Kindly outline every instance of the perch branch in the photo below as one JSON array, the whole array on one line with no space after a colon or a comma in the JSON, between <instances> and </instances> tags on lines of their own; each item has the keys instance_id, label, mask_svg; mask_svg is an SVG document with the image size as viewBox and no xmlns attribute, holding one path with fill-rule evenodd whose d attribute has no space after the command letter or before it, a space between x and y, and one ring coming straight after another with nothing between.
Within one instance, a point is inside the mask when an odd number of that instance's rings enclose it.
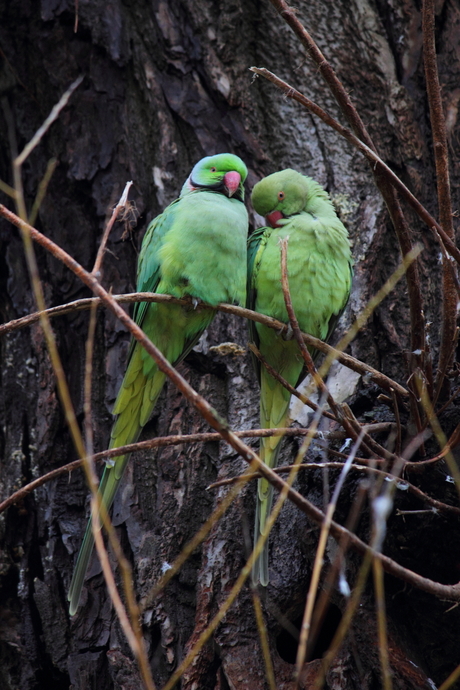
<instances>
[{"instance_id":1,"label":"perch branch","mask_svg":"<svg viewBox=\"0 0 460 690\"><path fill-rule=\"evenodd\" d=\"M408 399L410 392L395 381L370 366L308 334L302 334L305 343L327 355L328 354L345 366L358 373L370 378L383 389L390 392L392 388L404 399ZM208 308L242 317L262 324L277 331L281 334L285 334L289 328L285 324L271 317L266 316L245 308L222 303L215 307ZM178 299L169 295L153 293L130 293L132 294L111 296L117 303L121 304L141 302L157 302L186 305L190 303L187 299ZM93 302L101 303L100 298L84 298L67 304L51 308L45 311L51 316L60 316L75 311L88 310ZM37 322L40 318L41 312L37 312L0 325L0 337ZM9 219L10 211L0 204L0 215Z\"/></svg>"}]
</instances>

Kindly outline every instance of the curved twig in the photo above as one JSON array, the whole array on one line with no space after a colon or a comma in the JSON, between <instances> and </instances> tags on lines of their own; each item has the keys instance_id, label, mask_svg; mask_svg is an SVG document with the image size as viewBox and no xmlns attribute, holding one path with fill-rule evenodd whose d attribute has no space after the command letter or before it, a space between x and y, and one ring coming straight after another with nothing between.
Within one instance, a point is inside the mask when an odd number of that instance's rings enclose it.
<instances>
[{"instance_id":1,"label":"curved twig","mask_svg":"<svg viewBox=\"0 0 460 690\"><path fill-rule=\"evenodd\" d=\"M300 103L317 116L342 136L365 156L374 170L387 178L389 182L407 202L432 233L437 241L456 261L460 266L460 251L441 226L384 161L378 155L375 150L366 144L349 130L338 122L319 106L287 83L265 68L250 67L251 71L273 83L284 92L286 96Z\"/></svg>"}]
</instances>

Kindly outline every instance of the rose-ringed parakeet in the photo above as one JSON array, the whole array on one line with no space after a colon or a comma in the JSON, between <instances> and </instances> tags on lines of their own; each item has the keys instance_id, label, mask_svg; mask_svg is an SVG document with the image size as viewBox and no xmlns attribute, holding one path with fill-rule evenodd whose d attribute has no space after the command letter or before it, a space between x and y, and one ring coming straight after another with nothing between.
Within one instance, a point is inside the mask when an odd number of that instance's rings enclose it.
<instances>
[{"instance_id":1,"label":"rose-ringed parakeet","mask_svg":"<svg viewBox=\"0 0 460 690\"><path fill-rule=\"evenodd\" d=\"M288 237L287 262L289 286L294 310L301 330L324 340L328 339L347 302L350 291L352 275L352 261L347 231L337 216L327 193L317 182L291 169L287 169L268 176L256 184L252 193L252 204L257 213L265 217L269 227L262 227L253 233L248 242L248 307L288 324L288 318L281 284L280 239ZM251 321L250 326L251 338L267 362L294 387L298 385L305 374L304 363L295 339L286 340L274 330ZM260 384L260 424L262 428L284 427L288 422L290 393L268 373L265 367L255 362ZM266 520L271 510L273 489L263 477L258 482L255 528L255 542L264 532ZM281 444L281 437L261 438L260 457L270 467L275 467ZM268 562L268 541L253 569L253 581L265 586L269 583Z\"/></svg>"},{"instance_id":2,"label":"rose-ringed parakeet","mask_svg":"<svg viewBox=\"0 0 460 690\"><path fill-rule=\"evenodd\" d=\"M220 154L204 158L197 163L183 186L180 196L150 223L144 238L138 261L137 290L169 294L179 298L187 296L193 298L190 306L169 305L157 303L139 303L135 306L133 318L171 363L178 364L194 346L215 315L214 311L195 307L197 299L214 306L221 302L244 304L246 295L246 246L248 222L243 186L248 170L240 158L231 154ZM132 341L127 369L113 409L116 418L111 432L110 449L136 441L143 427L149 419L164 384L165 376L138 342ZM87 527L74 572L68 596L71 616L77 609L84 578L94 543L90 520ZM99 490L106 507L110 508L128 462L129 454L106 463Z\"/></svg>"}]
</instances>

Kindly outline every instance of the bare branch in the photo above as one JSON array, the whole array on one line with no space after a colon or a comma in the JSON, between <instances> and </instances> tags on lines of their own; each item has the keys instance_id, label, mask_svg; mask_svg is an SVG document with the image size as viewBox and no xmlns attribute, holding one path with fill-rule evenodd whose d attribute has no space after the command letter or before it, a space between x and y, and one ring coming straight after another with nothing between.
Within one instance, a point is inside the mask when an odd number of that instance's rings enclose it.
<instances>
[{"instance_id":1,"label":"bare branch","mask_svg":"<svg viewBox=\"0 0 460 690\"><path fill-rule=\"evenodd\" d=\"M378 155L374 149L364 143L348 129L338 122L319 106L268 70L264 68L251 67L250 70L272 82L282 90L286 96L300 103L317 116L342 136L366 157L375 172L386 177L426 225L440 245L446 251L460 264L460 251L441 226L429 213L426 209L391 169Z\"/></svg>"},{"instance_id":2,"label":"bare branch","mask_svg":"<svg viewBox=\"0 0 460 690\"><path fill-rule=\"evenodd\" d=\"M98 251L92 272L98 279L109 235L118 216L121 210L125 208L129 202L128 201L128 195L133 182L131 181L126 183L125 188L120 198L113 211L110 219L106 226Z\"/></svg>"},{"instance_id":3,"label":"bare branch","mask_svg":"<svg viewBox=\"0 0 460 690\"><path fill-rule=\"evenodd\" d=\"M428 100L433 138L437 185L438 202L441 226L452 241L455 241L452 213L447 137L436 58L435 35L435 15L434 0L423 0L422 11L423 52ZM452 270L448 260L443 256L443 299L441 341L437 380L435 388L444 390L444 398L448 396L449 384L446 373L453 360L452 344L455 337L457 304L456 281L452 274Z\"/></svg>"},{"instance_id":4,"label":"bare branch","mask_svg":"<svg viewBox=\"0 0 460 690\"><path fill-rule=\"evenodd\" d=\"M198 433L196 434L159 437L106 450L94 454L92 458L94 462L106 461L107 459L133 453L139 451L161 447L201 442L222 441L222 436L218 433ZM45 474L22 487L0 503L0 514L12 505L25 498L25 496L46 483L66 473L70 473L82 467L84 460L80 458L53 470ZM256 438L274 436L296 436L307 435L309 429L295 428L275 428L273 429L260 429L235 432L236 436L243 438Z\"/></svg>"},{"instance_id":5,"label":"bare branch","mask_svg":"<svg viewBox=\"0 0 460 690\"><path fill-rule=\"evenodd\" d=\"M406 399L409 397L409 392L398 383L367 364L351 356L308 334L302 334L305 343L331 357L350 369L371 379L378 385L389 392L394 389L397 394ZM216 307L206 307L245 318L260 323L285 335L288 329L287 325L273 318L245 308L221 303ZM142 302L158 302L176 304L190 304L187 299L178 299L169 295L153 293L133 293L125 295L116 295L111 297L119 304ZM99 298L86 298L46 310L50 316L59 316L76 311L89 309L93 302L100 304ZM41 312L37 312L0 325L0 337L14 331L32 324L39 320ZM10 212L0 204L0 215L9 218Z\"/></svg>"}]
</instances>

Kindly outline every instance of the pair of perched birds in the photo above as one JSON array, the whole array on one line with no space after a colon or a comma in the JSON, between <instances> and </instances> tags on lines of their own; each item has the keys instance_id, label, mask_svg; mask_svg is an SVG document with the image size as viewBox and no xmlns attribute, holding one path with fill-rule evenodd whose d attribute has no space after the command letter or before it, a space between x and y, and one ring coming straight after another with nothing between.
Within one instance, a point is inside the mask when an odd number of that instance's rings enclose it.
<instances>
[{"instance_id":1,"label":"pair of perched birds","mask_svg":"<svg viewBox=\"0 0 460 690\"><path fill-rule=\"evenodd\" d=\"M269 227L261 227L250 236L247 248L248 218L244 202L244 183L248 170L240 158L231 154L221 154L204 158L195 165L178 198L150 223L144 238L138 262L137 291L165 293L181 298L188 296L214 306L221 302L241 304L247 303L248 308L289 323L281 286L280 239L288 237L287 267L292 302L301 330L326 340L349 297L352 273L350 245L346 229L338 218L328 195L317 182L290 169L272 174L256 184L252 193L252 204L257 213L265 217ZM165 376L138 342L132 341L127 369L112 412L116 417L111 433L110 448L135 442L152 413L165 381ZM132 317L172 364L178 364L194 346L215 315L213 310L158 303L137 303ZM251 321L251 337L267 362L293 386L298 385L303 374L304 363L295 340L284 340L275 330ZM290 393L258 364L260 387L260 423L262 428L280 427L287 423ZM94 543L90 519L82 544L69 591L70 614L77 610L84 578ZM111 506L129 459L128 454L107 463L98 489L107 508ZM272 486L264 479L259 479L254 539L263 533L272 502ZM280 436L261 439L260 458L271 467L275 466L280 444ZM264 585L268 584L268 544L253 569L253 579Z\"/></svg>"}]
</instances>

